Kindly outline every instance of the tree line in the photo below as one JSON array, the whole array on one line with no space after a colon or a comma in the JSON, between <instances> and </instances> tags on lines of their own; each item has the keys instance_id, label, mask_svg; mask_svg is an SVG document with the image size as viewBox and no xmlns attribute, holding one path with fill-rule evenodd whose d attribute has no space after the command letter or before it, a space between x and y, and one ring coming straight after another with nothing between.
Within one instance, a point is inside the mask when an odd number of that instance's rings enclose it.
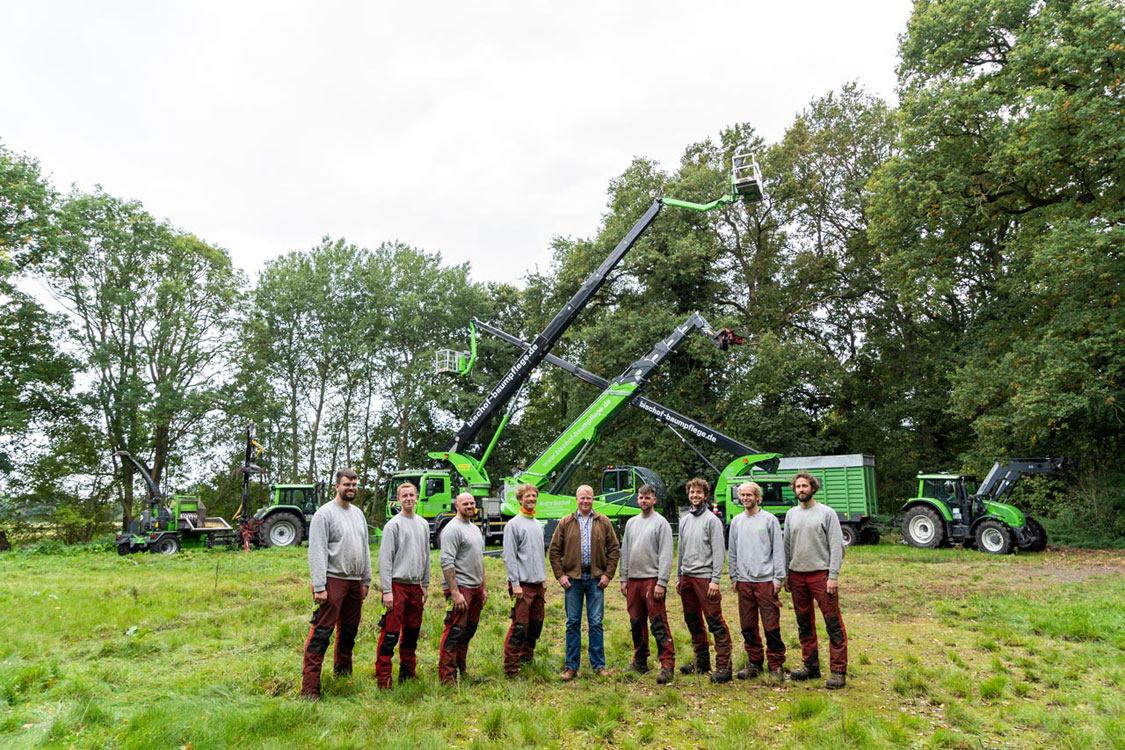
<instances>
[{"instance_id":1,"label":"tree line","mask_svg":"<svg viewBox=\"0 0 1125 750\"><path fill-rule=\"evenodd\" d=\"M469 264L450 265L438 254L392 242L368 249L328 235L316 246L279 255L251 282L226 251L101 190L60 193L44 178L37 160L0 145L0 521L11 528L45 517L67 542L84 540L140 509L131 468L110 458L116 448L141 457L168 489L199 492L217 512L234 513L242 426L255 420L273 481L322 481L340 463L356 467L369 502L388 472L428 460L516 357L509 345L482 338L478 368L466 379L433 374L434 350L467 347L467 320L475 315L530 341L658 195L705 202L726 191L732 155L749 147L759 156L771 200L702 214L666 208L554 351L610 379L695 310L747 336L747 344L724 353L690 341L655 374L646 395L761 449L791 455L867 453L877 456L882 511L911 496L917 471L954 469L982 473L998 457L1063 454L1080 459L1079 473L1031 481L1020 503L1062 524L1097 528L1110 543L1125 536L1123 464L1125 139L1125 10L1104 1L967 0L957 3L918 2L901 40L897 107L852 84L813 99L774 143L741 122L687 147L672 168L638 157L611 183L603 222L589 237L557 236L550 268L507 283L474 282ZM594 398L591 388L545 364L521 398L516 417L489 462L495 477L527 464ZM592 449L575 483L592 481L603 464L634 463L655 467L679 498L686 478L707 473L706 463L642 413L629 412Z\"/></svg>"}]
</instances>

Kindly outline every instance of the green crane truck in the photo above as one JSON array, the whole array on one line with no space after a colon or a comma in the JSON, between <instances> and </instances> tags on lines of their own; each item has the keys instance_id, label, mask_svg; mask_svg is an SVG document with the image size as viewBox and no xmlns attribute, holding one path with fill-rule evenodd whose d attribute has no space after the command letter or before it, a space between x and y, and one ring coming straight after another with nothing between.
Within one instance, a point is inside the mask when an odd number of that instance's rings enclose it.
<instances>
[{"instance_id":1,"label":"green crane truck","mask_svg":"<svg viewBox=\"0 0 1125 750\"><path fill-rule=\"evenodd\" d=\"M578 290L513 364L442 450L430 452L429 457L453 469L400 470L393 473L388 484L388 514L396 513L395 495L398 485L405 481L420 483L417 513L429 522L432 536L436 540L441 528L453 515L452 499L462 491L469 491L478 500L478 519L487 532L494 534L500 531L503 523L503 505L490 500L493 485L484 466L519 400L515 396L526 384L531 374L566 330L570 327L609 275L654 221L665 205L703 212L742 201L750 204L767 198L758 165L749 154L737 154L733 161L729 193L705 205L658 196L596 270L588 276ZM471 368L472 355L455 352L438 352L438 371L465 373ZM498 416L502 416L492 437L479 459L466 452L493 417ZM434 495L426 492L433 479Z\"/></svg>"},{"instance_id":2,"label":"green crane truck","mask_svg":"<svg viewBox=\"0 0 1125 750\"><path fill-rule=\"evenodd\" d=\"M558 438L523 471L504 480L504 503L501 510L505 516L514 516L519 510L515 495L516 487L521 484L531 484L541 489L535 513L538 518L550 520L559 519L576 509L574 496L560 494L586 453L599 437L610 420L635 398L644 386L650 373L658 367L693 330L700 330L722 351L742 342L742 338L728 329L716 330L697 312L691 315L666 338L657 343L650 352L633 363L606 388ZM594 508L612 519L625 518L640 513L633 490L637 486L635 477L621 477L621 469L613 469L617 476L617 494L604 494L595 499ZM656 473L636 467L628 470L634 476ZM603 488L609 481L603 474ZM627 485L621 482L622 478L631 482Z\"/></svg>"},{"instance_id":3,"label":"green crane truck","mask_svg":"<svg viewBox=\"0 0 1125 750\"><path fill-rule=\"evenodd\" d=\"M978 488L975 477L957 473L919 474L918 496L905 503L902 530L905 543L918 547L934 548L953 543L960 543L993 554L1006 554L1018 548L1024 551L1041 551L1047 547L1047 532L1037 520L1000 500L1027 473L1049 473L1076 468L1076 461L1061 457L1042 457L1037 458L1015 458L996 462Z\"/></svg>"},{"instance_id":4,"label":"green crane truck","mask_svg":"<svg viewBox=\"0 0 1125 750\"><path fill-rule=\"evenodd\" d=\"M785 512L797 502L789 488L790 479L800 470L805 469L820 479L823 487L817 498L837 511L846 544L876 544L880 537L873 520L877 512L877 495L874 457L861 455L819 456L784 458L757 450L704 424L640 395L630 403L667 426L716 473L713 510L727 523L741 509L737 486L748 479L758 482L763 488L763 508L774 513L783 521ZM606 389L610 383L599 376L554 355L547 355L546 361L601 389ZM733 459L721 470L681 434L687 432L705 445L718 448L732 455ZM479 320L474 320L475 327L525 350L529 345L516 337Z\"/></svg>"}]
</instances>

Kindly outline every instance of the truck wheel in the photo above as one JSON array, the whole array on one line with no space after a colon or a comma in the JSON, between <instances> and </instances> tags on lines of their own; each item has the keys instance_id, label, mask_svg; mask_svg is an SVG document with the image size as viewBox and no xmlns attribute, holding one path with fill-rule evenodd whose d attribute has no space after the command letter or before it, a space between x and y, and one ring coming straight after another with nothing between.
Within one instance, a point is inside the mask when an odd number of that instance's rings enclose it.
<instances>
[{"instance_id":1,"label":"truck wheel","mask_svg":"<svg viewBox=\"0 0 1125 750\"><path fill-rule=\"evenodd\" d=\"M852 524L845 523L840 525L843 538L843 543L846 548L857 544L858 536L856 529Z\"/></svg>"},{"instance_id":2,"label":"truck wheel","mask_svg":"<svg viewBox=\"0 0 1125 750\"><path fill-rule=\"evenodd\" d=\"M280 511L263 520L259 536L264 547L281 547L298 546L302 540L303 532L303 526L299 518L290 513Z\"/></svg>"},{"instance_id":3,"label":"truck wheel","mask_svg":"<svg viewBox=\"0 0 1125 750\"><path fill-rule=\"evenodd\" d=\"M1042 551L1046 548L1048 539L1046 531L1038 521L1030 516L1026 516L1026 524L1031 536L1030 542L1025 546L1021 547L1022 550L1034 552Z\"/></svg>"},{"instance_id":4,"label":"truck wheel","mask_svg":"<svg viewBox=\"0 0 1125 750\"><path fill-rule=\"evenodd\" d=\"M162 555L173 555L178 553L180 549L180 543L178 538L174 536L164 536L152 546L150 548L151 551Z\"/></svg>"},{"instance_id":5,"label":"truck wheel","mask_svg":"<svg viewBox=\"0 0 1125 750\"><path fill-rule=\"evenodd\" d=\"M975 536L978 549L991 554L1007 554L1012 551L1011 534L1007 526L998 521L990 519L980 523L976 529Z\"/></svg>"},{"instance_id":6,"label":"truck wheel","mask_svg":"<svg viewBox=\"0 0 1125 750\"><path fill-rule=\"evenodd\" d=\"M862 528L860 534L860 543L866 545L878 545L880 538L879 530L873 526L867 526Z\"/></svg>"},{"instance_id":7,"label":"truck wheel","mask_svg":"<svg viewBox=\"0 0 1125 750\"><path fill-rule=\"evenodd\" d=\"M433 549L438 550L441 548L441 535L449 521L447 520L438 526L436 531L433 534L431 540L431 545ZM485 543L487 546L487 537L485 537Z\"/></svg>"},{"instance_id":8,"label":"truck wheel","mask_svg":"<svg viewBox=\"0 0 1125 750\"><path fill-rule=\"evenodd\" d=\"M131 546L127 544L117 544L118 555L123 556L130 554L132 551Z\"/></svg>"},{"instance_id":9,"label":"truck wheel","mask_svg":"<svg viewBox=\"0 0 1125 750\"><path fill-rule=\"evenodd\" d=\"M945 530L941 519L933 509L925 506L916 506L907 511L902 523L902 530L904 541L913 546L923 548L936 548L942 545L945 538Z\"/></svg>"}]
</instances>

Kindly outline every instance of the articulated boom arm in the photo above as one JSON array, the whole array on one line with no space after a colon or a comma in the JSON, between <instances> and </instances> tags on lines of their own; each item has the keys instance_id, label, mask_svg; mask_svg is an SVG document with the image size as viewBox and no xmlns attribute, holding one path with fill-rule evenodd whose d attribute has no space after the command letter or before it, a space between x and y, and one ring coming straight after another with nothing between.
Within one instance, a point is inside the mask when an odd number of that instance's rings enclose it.
<instances>
[{"instance_id":1,"label":"articulated boom arm","mask_svg":"<svg viewBox=\"0 0 1125 750\"><path fill-rule=\"evenodd\" d=\"M164 496L146 468L142 463L128 452L124 450L118 450L112 455L128 460L135 468L142 477L146 484L148 495L146 499L146 506L152 507L158 505L164 500Z\"/></svg>"},{"instance_id":2,"label":"articulated boom arm","mask_svg":"<svg viewBox=\"0 0 1125 750\"><path fill-rule=\"evenodd\" d=\"M1024 474L1037 473L1051 473L1076 468L1077 461L1062 457L1045 457L1041 458L1025 458L1009 459L1005 462L996 462L979 487L975 497L982 500L997 501L1013 487Z\"/></svg>"},{"instance_id":3,"label":"articulated boom arm","mask_svg":"<svg viewBox=\"0 0 1125 750\"><path fill-rule=\"evenodd\" d=\"M594 273L586 279L580 288L502 378L445 447L443 452L460 453L472 442L489 419L507 403L561 336L570 326L616 266L655 219L663 204L661 199L657 199Z\"/></svg>"},{"instance_id":4,"label":"articulated boom arm","mask_svg":"<svg viewBox=\"0 0 1125 750\"><path fill-rule=\"evenodd\" d=\"M736 154L733 159L730 193L708 203L697 203L670 198L658 197L603 262L584 282L580 288L517 360L447 444L442 452L462 453L476 437L492 416L500 411L526 381L535 368L574 321L613 270L652 223L664 205L702 212L739 202L754 203L767 199L758 164L749 153Z\"/></svg>"},{"instance_id":5,"label":"articulated boom arm","mask_svg":"<svg viewBox=\"0 0 1125 750\"><path fill-rule=\"evenodd\" d=\"M674 431L683 430L711 445L718 447L734 456L763 455L760 451L693 419L642 395L637 395L629 404L651 415ZM603 390L609 387L610 381L557 356L549 354L544 358L547 362L568 372L589 384ZM527 349L529 344L495 327L474 318L473 322L477 328L520 348ZM767 467L767 471L773 471L776 467Z\"/></svg>"},{"instance_id":6,"label":"articulated boom arm","mask_svg":"<svg viewBox=\"0 0 1125 750\"><path fill-rule=\"evenodd\" d=\"M741 343L741 338L724 329L717 331L697 312L676 328L672 334L656 344L650 352L636 361L621 375L614 379L597 399L516 479L517 483L529 483L541 488L555 472L565 471L567 465L584 449L597 440L608 421L636 397L645 384L647 375L669 355L689 333L698 328L720 348L725 350L731 344Z\"/></svg>"}]
</instances>

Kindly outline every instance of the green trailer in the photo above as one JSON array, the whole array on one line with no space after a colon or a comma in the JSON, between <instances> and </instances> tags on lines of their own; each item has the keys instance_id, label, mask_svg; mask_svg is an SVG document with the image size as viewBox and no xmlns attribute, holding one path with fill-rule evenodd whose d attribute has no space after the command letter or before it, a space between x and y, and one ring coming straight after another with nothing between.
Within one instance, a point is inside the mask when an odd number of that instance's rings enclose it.
<instances>
[{"instance_id":1,"label":"green trailer","mask_svg":"<svg viewBox=\"0 0 1125 750\"><path fill-rule=\"evenodd\" d=\"M745 472L724 471L716 485L714 496L714 511L728 523L742 508L738 495L738 486L745 481L754 481L762 487L762 508L774 514L783 524L787 510L798 503L790 487L791 479L800 471L805 471L820 480L821 488L816 495L816 500L834 509L839 517L845 545L878 543L880 537L874 521L877 510L875 460L873 456L858 454L790 457L779 460L776 472L767 472L752 468Z\"/></svg>"}]
</instances>

